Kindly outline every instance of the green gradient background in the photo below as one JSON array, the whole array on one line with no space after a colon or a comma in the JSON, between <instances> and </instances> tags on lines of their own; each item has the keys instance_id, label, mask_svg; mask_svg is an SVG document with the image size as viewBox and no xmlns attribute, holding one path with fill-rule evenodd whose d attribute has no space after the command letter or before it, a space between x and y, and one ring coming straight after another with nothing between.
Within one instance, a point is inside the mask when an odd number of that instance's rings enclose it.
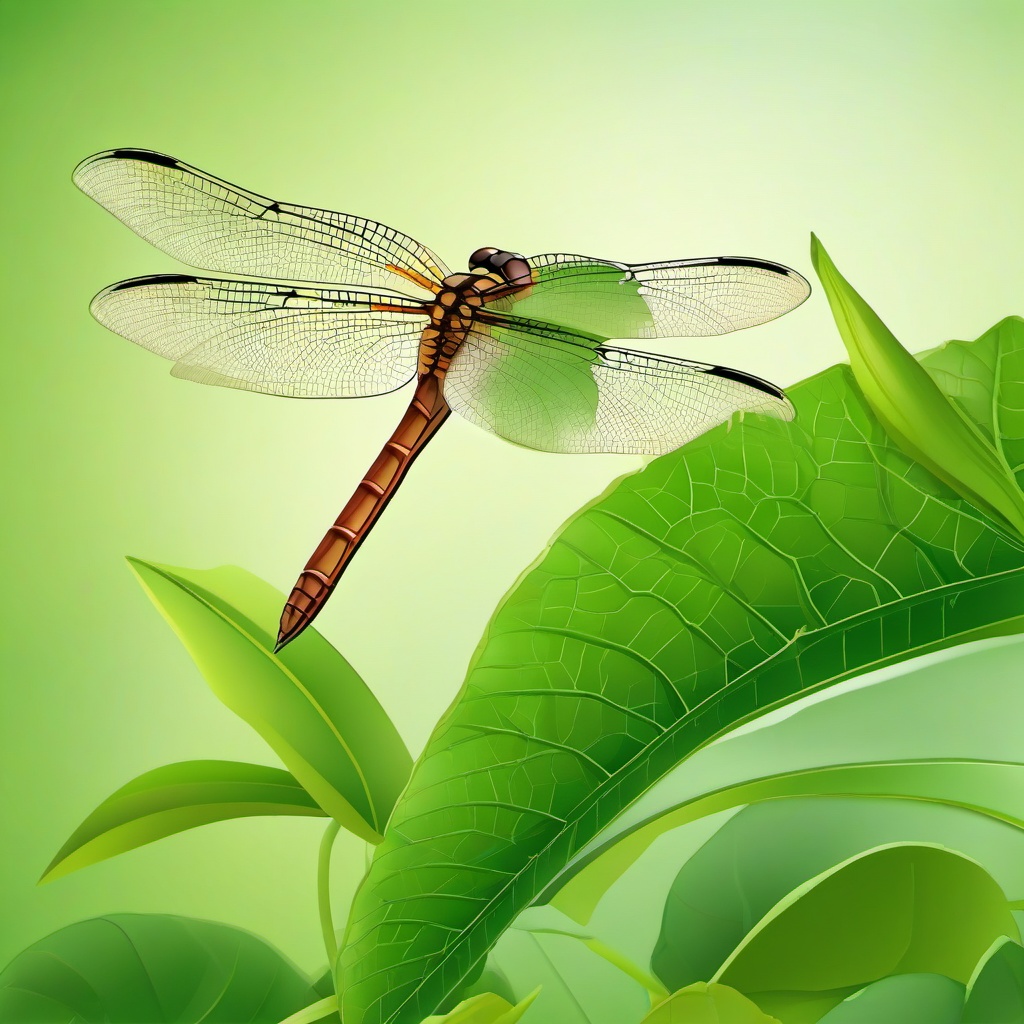
<instances>
[{"instance_id":1,"label":"green gradient background","mask_svg":"<svg viewBox=\"0 0 1024 1024\"><path fill-rule=\"evenodd\" d=\"M207 756L277 763L259 739L218 704L125 567L124 553L192 567L236 562L285 590L397 420L408 396L304 404L174 381L167 365L100 328L86 313L90 295L113 280L177 267L73 189L70 170L84 155L115 146L154 147L273 197L371 216L420 238L456 269L481 244L532 252L569 251L632 261L715 254L760 255L809 271L808 231L816 230L842 270L911 349L978 334L1007 313L1024 313L1024 204L1021 199L1024 6L1017 2L542 2L140 2L0 1L3 225L4 556L0 964L44 932L89 914L131 910L177 912L231 921L264 934L309 969L322 961L313 900L317 821L237 821L184 834L36 890L34 880L83 815L128 778L165 762ZM458 685L494 604L565 518L640 459L543 455L513 448L454 417L422 459L317 624L365 676L416 753ZM844 356L819 292L803 309L768 326L719 340L666 344L665 349L735 365L786 386ZM338 907L352 891L364 855L360 842L338 842Z\"/></svg>"}]
</instances>

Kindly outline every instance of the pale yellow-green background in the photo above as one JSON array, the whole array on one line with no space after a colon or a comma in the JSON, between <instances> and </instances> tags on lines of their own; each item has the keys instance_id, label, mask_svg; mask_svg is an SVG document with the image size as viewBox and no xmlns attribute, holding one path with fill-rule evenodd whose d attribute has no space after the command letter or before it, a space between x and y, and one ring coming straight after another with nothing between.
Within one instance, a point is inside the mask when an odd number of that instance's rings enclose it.
<instances>
[{"instance_id":1,"label":"pale yellow-green background","mask_svg":"<svg viewBox=\"0 0 1024 1024\"><path fill-rule=\"evenodd\" d=\"M87 316L90 295L115 279L177 268L72 187L70 171L86 154L120 145L160 149L272 197L371 216L417 236L456 268L482 244L529 252L566 251L630 261L717 254L760 255L809 272L808 233L815 229L843 270L912 350L979 333L1005 314L1024 312L1024 140L1024 5L1018 2L798 2L655 0L628 2L256 2L0 0L3 260L4 572L0 962L47 931L81 917L113 910L158 910L225 919L261 931L310 969L320 960L312 881L318 822L237 821L185 834L36 890L33 881L82 816L129 777L168 761L207 756L275 762L261 742L217 703L123 564L124 553L192 567L236 562L286 590L396 421L406 395L350 402L292 402L178 382L159 360L104 331ZM363 673L416 753L458 684L495 602L566 517L639 459L543 455L514 448L454 418L420 461L317 624ZM720 340L668 343L667 350L715 359L789 384L843 357L820 293L776 324ZM363 850L349 839L337 859L339 907L352 887Z\"/></svg>"}]
</instances>

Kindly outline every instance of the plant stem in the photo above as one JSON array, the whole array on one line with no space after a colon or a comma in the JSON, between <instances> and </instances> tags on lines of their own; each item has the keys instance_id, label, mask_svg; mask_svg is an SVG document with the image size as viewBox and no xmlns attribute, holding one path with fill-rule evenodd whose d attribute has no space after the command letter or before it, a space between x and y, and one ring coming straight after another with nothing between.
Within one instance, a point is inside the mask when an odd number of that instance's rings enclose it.
<instances>
[{"instance_id":1,"label":"plant stem","mask_svg":"<svg viewBox=\"0 0 1024 1024\"><path fill-rule=\"evenodd\" d=\"M333 970L338 951L337 942L331 910L330 879L330 861L334 841L340 829L339 823L332 819L324 832L319 848L317 874L317 893L319 914L322 933L329 964Z\"/></svg>"},{"instance_id":2,"label":"plant stem","mask_svg":"<svg viewBox=\"0 0 1024 1024\"><path fill-rule=\"evenodd\" d=\"M657 979L634 963L621 953L596 938L584 939L585 944L595 953L603 958L634 980L640 983L646 990L650 999L652 1007L669 996L669 992Z\"/></svg>"}]
</instances>

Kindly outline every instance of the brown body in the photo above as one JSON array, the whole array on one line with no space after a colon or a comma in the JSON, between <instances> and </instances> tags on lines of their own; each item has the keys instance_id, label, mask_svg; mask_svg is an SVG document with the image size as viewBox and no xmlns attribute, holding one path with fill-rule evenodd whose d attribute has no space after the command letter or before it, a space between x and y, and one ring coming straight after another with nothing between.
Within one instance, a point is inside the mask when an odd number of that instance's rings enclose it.
<instances>
[{"instance_id":1,"label":"brown body","mask_svg":"<svg viewBox=\"0 0 1024 1024\"><path fill-rule=\"evenodd\" d=\"M422 334L419 348L416 389L406 413L335 522L316 549L289 595L281 618L277 650L290 641L310 623L326 601L347 564L380 515L412 463L451 412L442 394L443 379L458 349L467 336L485 295L489 298L528 286L529 270L525 260L492 250L480 250L469 260L487 273L452 274L445 279L432 302L424 305L431 319ZM475 258L484 253L499 256L498 266L489 270L489 263Z\"/></svg>"}]
</instances>

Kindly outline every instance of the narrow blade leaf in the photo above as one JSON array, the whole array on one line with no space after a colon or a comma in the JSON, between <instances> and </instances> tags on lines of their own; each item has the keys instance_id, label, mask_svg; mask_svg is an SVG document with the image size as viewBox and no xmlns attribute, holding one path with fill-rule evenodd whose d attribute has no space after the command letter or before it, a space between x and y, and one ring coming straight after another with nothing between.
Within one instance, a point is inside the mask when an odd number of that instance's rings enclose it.
<instances>
[{"instance_id":1,"label":"narrow blade leaf","mask_svg":"<svg viewBox=\"0 0 1024 1024\"><path fill-rule=\"evenodd\" d=\"M1012 472L982 431L944 394L920 362L904 349L872 309L839 273L817 238L812 235L811 256L849 355L856 379L876 415L893 438L916 460L968 500L1003 517L1018 533L1024 535L1024 497Z\"/></svg>"},{"instance_id":2,"label":"narrow blade leaf","mask_svg":"<svg viewBox=\"0 0 1024 1024\"><path fill-rule=\"evenodd\" d=\"M579 923L584 925L607 890L661 835L690 822L724 810L761 801L808 796L887 797L936 802L965 808L1024 829L1024 763L957 759L916 760L832 765L802 769L749 780L676 803L620 832L611 832L585 856L569 865L537 899L537 904L548 902Z\"/></svg>"},{"instance_id":3,"label":"narrow blade leaf","mask_svg":"<svg viewBox=\"0 0 1024 1024\"><path fill-rule=\"evenodd\" d=\"M392 807L408 777L412 759L388 716L353 667L314 630L276 655L273 638L284 597L260 579L234 566L199 571L128 559L143 586L187 648L218 698L251 726L267 741L287 767L325 812L355 834L372 843L378 843Z\"/></svg>"},{"instance_id":4,"label":"narrow blade leaf","mask_svg":"<svg viewBox=\"0 0 1024 1024\"><path fill-rule=\"evenodd\" d=\"M276 768L246 763L210 760L181 762L146 772L112 794L87 817L57 854L40 879L41 883L165 837L212 822L247 816L268 815L323 816L325 812L288 772Z\"/></svg>"}]
</instances>

